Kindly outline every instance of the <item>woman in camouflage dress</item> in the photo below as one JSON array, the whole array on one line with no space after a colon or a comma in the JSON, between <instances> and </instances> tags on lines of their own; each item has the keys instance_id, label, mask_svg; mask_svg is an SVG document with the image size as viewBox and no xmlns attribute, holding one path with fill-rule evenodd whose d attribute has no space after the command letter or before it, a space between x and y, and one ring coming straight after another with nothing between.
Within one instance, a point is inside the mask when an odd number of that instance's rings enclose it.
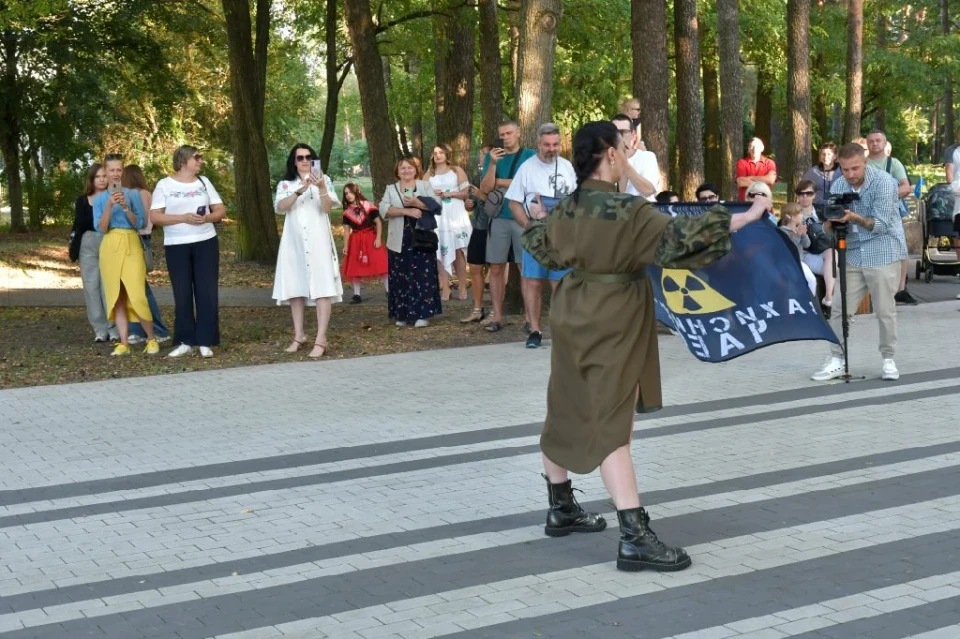
<instances>
[{"instance_id":1,"label":"woman in camouflage dress","mask_svg":"<svg viewBox=\"0 0 960 639\"><path fill-rule=\"evenodd\" d=\"M547 403L547 414L541 441L550 504L545 531L550 536L602 531L606 524L601 515L585 512L573 497L568 472L588 473L600 466L602 479L616 506L621 533L617 564L620 570L682 570L692 563L685 550L664 545L649 527L649 516L640 505L630 447L635 411L652 411L661 408L659 359L652 288L645 274L648 264L681 269L701 268L725 255L730 250L730 233L761 217L771 202L758 196L747 213L731 215L719 204L700 217L669 217L642 198L615 192L622 173L630 171L616 127L610 122L592 122L581 128L574 137L572 152L579 188L546 214L537 206L523 236L524 247L548 269L574 268L556 290L551 307L552 358Z\"/></svg>"}]
</instances>

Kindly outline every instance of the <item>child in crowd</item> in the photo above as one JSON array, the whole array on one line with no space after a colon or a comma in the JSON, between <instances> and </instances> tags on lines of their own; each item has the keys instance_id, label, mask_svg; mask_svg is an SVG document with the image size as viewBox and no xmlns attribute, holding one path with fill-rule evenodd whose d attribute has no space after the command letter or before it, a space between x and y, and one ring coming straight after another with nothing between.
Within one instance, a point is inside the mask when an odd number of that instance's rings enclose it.
<instances>
[{"instance_id":1,"label":"child in crowd","mask_svg":"<svg viewBox=\"0 0 960 639\"><path fill-rule=\"evenodd\" d=\"M388 261L386 249L382 244L382 223L378 208L367 200L357 184L350 182L345 185L343 191L344 255L342 270L344 279L352 281L354 292L349 304L358 304L362 302L360 279L382 277L386 288L388 268Z\"/></svg>"},{"instance_id":2,"label":"child in crowd","mask_svg":"<svg viewBox=\"0 0 960 639\"><path fill-rule=\"evenodd\" d=\"M797 248L800 263L805 279L812 293L816 298L817 290L816 279L814 273L803 261L804 251L809 248L811 242L807 232L807 226L804 222L801 208L798 204L790 202L782 208L778 224L778 228L787 235Z\"/></svg>"}]
</instances>

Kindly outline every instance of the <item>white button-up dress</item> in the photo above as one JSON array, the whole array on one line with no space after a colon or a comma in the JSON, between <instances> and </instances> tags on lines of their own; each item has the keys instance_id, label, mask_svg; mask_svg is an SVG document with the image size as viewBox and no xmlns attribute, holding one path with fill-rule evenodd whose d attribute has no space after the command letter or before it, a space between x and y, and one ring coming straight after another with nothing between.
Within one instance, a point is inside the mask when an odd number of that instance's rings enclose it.
<instances>
[{"instance_id":1,"label":"white button-up dress","mask_svg":"<svg viewBox=\"0 0 960 639\"><path fill-rule=\"evenodd\" d=\"M301 186L300 180L282 181L278 184L275 200L276 213L286 216L280 243L272 298L277 299L277 304L289 304L290 298L305 297L307 305L313 306L317 298L333 298L334 303L342 301L343 292L339 261L328 214L322 211L320 204L320 189L316 186L309 187L290 209L284 212L276 208L278 202L289 197ZM329 177L324 175L324 187L336 207L341 206Z\"/></svg>"}]
</instances>

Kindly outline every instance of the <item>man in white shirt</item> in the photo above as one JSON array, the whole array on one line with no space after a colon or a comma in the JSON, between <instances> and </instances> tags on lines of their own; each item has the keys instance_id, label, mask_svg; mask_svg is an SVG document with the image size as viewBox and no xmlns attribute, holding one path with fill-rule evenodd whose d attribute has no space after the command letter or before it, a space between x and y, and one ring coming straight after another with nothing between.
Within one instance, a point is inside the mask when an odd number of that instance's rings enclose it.
<instances>
[{"instance_id":1,"label":"man in white shirt","mask_svg":"<svg viewBox=\"0 0 960 639\"><path fill-rule=\"evenodd\" d=\"M553 202L573 192L577 185L577 177L571 163L559 155L560 145L560 130L554 123L547 123L540 126L537 133L537 154L521 164L505 196L514 219L522 228L528 224L527 212L533 202ZM541 265L524 249L521 262L521 289L531 329L526 344L527 348L539 348L542 340L541 328L542 294L543 280L550 279L554 289L562 277L570 270L550 271Z\"/></svg>"},{"instance_id":2,"label":"man in white shirt","mask_svg":"<svg viewBox=\"0 0 960 639\"><path fill-rule=\"evenodd\" d=\"M625 154L633 171L624 174L621 179L620 190L629 194L642 196L651 202L655 201L656 196L659 191L660 177L656 156L653 152L637 149L635 144L636 130L630 116L621 113L613 117L611 121L617 128L620 133L625 145Z\"/></svg>"}]
</instances>

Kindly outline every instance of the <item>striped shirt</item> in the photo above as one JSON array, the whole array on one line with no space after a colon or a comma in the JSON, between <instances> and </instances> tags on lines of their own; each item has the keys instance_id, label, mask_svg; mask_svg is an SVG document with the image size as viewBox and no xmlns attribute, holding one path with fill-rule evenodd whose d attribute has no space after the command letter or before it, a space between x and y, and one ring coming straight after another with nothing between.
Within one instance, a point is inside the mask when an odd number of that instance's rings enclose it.
<instances>
[{"instance_id":1,"label":"striped shirt","mask_svg":"<svg viewBox=\"0 0 960 639\"><path fill-rule=\"evenodd\" d=\"M831 185L831 193L835 194L853 192L859 192L860 200L852 202L847 208L853 212L865 217L873 218L876 223L871 231L853 223L849 224L847 239L847 263L854 268L878 268L899 261L907 256L907 252L903 225L899 215L898 202L898 184L896 180L884 172L867 165L863 182L858 190L853 188L842 175Z\"/></svg>"}]
</instances>

